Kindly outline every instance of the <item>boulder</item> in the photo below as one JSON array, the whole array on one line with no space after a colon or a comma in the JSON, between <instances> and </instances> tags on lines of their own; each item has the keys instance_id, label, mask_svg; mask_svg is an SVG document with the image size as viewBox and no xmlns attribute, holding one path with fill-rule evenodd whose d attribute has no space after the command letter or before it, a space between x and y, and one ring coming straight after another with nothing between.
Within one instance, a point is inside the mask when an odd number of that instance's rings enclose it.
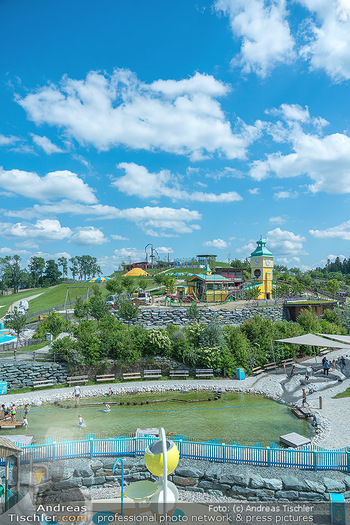
<instances>
[{"instance_id":1,"label":"boulder","mask_svg":"<svg viewBox=\"0 0 350 525\"><path fill-rule=\"evenodd\" d=\"M282 490L282 481L283 480L274 478L272 479L264 479L264 483L263 487L276 491Z\"/></svg>"},{"instance_id":2,"label":"boulder","mask_svg":"<svg viewBox=\"0 0 350 525\"><path fill-rule=\"evenodd\" d=\"M333 492L340 493L345 492L346 486L345 488L345 483L338 481L334 480L331 478L325 477L323 480L327 492Z\"/></svg>"},{"instance_id":3,"label":"boulder","mask_svg":"<svg viewBox=\"0 0 350 525\"><path fill-rule=\"evenodd\" d=\"M288 490L297 491L303 491L307 490L307 489L304 483L299 480L295 476L291 475L281 476L283 486L288 492Z\"/></svg>"}]
</instances>

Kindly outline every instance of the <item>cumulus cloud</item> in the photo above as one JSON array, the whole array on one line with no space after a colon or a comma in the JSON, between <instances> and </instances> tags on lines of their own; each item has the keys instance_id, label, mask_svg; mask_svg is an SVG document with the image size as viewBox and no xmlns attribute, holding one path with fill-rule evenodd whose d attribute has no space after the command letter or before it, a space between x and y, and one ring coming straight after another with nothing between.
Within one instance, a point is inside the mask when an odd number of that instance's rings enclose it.
<instances>
[{"instance_id":1,"label":"cumulus cloud","mask_svg":"<svg viewBox=\"0 0 350 525\"><path fill-rule=\"evenodd\" d=\"M225 249L228 247L228 243L225 241L219 238L211 241L202 242L204 246L212 247L218 249Z\"/></svg>"},{"instance_id":2,"label":"cumulus cloud","mask_svg":"<svg viewBox=\"0 0 350 525\"><path fill-rule=\"evenodd\" d=\"M238 193L234 191L218 194L203 192L189 192L180 188L180 179L167 170L162 170L157 173L152 173L148 171L146 167L131 163L122 162L117 167L125 171L125 175L115 180L112 185L117 187L121 191L130 196L136 196L144 199L166 197L176 200L186 200L204 202L232 202L242 200L242 198Z\"/></svg>"},{"instance_id":3,"label":"cumulus cloud","mask_svg":"<svg viewBox=\"0 0 350 525\"><path fill-rule=\"evenodd\" d=\"M32 133L33 142L42 149L45 153L49 155L55 153L60 153L64 151L56 145L51 142L51 140L44 136L40 136L33 134Z\"/></svg>"},{"instance_id":4,"label":"cumulus cloud","mask_svg":"<svg viewBox=\"0 0 350 525\"><path fill-rule=\"evenodd\" d=\"M282 230L279 228L275 228L277 229L272 230L267 233L267 245L269 249L273 254L294 255L298 255L307 254L304 250L303 244L306 240L306 238L298 234L286 230Z\"/></svg>"},{"instance_id":5,"label":"cumulus cloud","mask_svg":"<svg viewBox=\"0 0 350 525\"><path fill-rule=\"evenodd\" d=\"M279 216L274 216L276 217L270 217L268 221L274 224L282 224L286 222L286 218Z\"/></svg>"},{"instance_id":6,"label":"cumulus cloud","mask_svg":"<svg viewBox=\"0 0 350 525\"><path fill-rule=\"evenodd\" d=\"M298 192L294 191L283 190L276 192L274 194L274 199L278 200L285 199L293 199L298 197Z\"/></svg>"},{"instance_id":7,"label":"cumulus cloud","mask_svg":"<svg viewBox=\"0 0 350 525\"><path fill-rule=\"evenodd\" d=\"M231 29L234 37L241 39L241 48L239 56L233 59L232 64L241 66L245 73L255 72L262 77L266 77L273 68L280 64L290 63L296 59L295 44L286 18L287 13L285 0L237 0L215 0L215 9L229 17Z\"/></svg>"},{"instance_id":8,"label":"cumulus cloud","mask_svg":"<svg viewBox=\"0 0 350 525\"><path fill-rule=\"evenodd\" d=\"M259 194L260 190L259 188L252 188L254 189L250 189L248 190L250 194L255 195Z\"/></svg>"},{"instance_id":9,"label":"cumulus cloud","mask_svg":"<svg viewBox=\"0 0 350 525\"><path fill-rule=\"evenodd\" d=\"M173 236L182 233L190 233L201 228L192 222L201 220L202 216L198 211L184 208L153 207L145 206L147 207L119 209L113 206L97 204L95 205L84 205L66 200L58 203L46 205L35 205L31 208L27 208L23 210L0 210L2 214L10 217L33 218L51 215L64 214L89 216L90 218L109 219L123 219L135 223L146 233L153 236ZM174 231L168 233L169 229Z\"/></svg>"},{"instance_id":10,"label":"cumulus cloud","mask_svg":"<svg viewBox=\"0 0 350 525\"><path fill-rule=\"evenodd\" d=\"M129 239L120 235L115 234L111 234L111 238L115 240L128 241Z\"/></svg>"},{"instance_id":11,"label":"cumulus cloud","mask_svg":"<svg viewBox=\"0 0 350 525\"><path fill-rule=\"evenodd\" d=\"M91 144L99 150L108 150L113 147L121 145L134 149L157 150L190 156L193 160L217 153L231 159L245 157L246 148L259 136L259 127L249 126L240 121L236 122L238 131L235 135L216 97L225 95L228 91L228 86L210 76L198 73L186 80L159 80L150 84L142 83L131 71L118 69L110 77L91 70L85 80L76 80L64 77L59 86L51 84L16 100L25 110L29 118L38 124L43 123L62 128L81 144Z\"/></svg>"},{"instance_id":12,"label":"cumulus cloud","mask_svg":"<svg viewBox=\"0 0 350 525\"><path fill-rule=\"evenodd\" d=\"M24 223L0 223L0 233L5 237L20 238L25 240L30 239L35 239L39 241L57 241L68 238L72 235L72 230L68 227L62 227L58 220L47 219L37 220L36 224Z\"/></svg>"},{"instance_id":13,"label":"cumulus cloud","mask_svg":"<svg viewBox=\"0 0 350 525\"><path fill-rule=\"evenodd\" d=\"M173 253L173 249L171 247L167 247L161 246L162 247L157 247L156 250L158 253L159 254L168 254Z\"/></svg>"},{"instance_id":14,"label":"cumulus cloud","mask_svg":"<svg viewBox=\"0 0 350 525\"><path fill-rule=\"evenodd\" d=\"M0 188L9 192L39 201L50 201L65 198L88 204L94 204L97 200L92 189L76 174L67 170L61 171L50 172L41 177L37 173L24 171L15 169L11 170L5 170L0 167Z\"/></svg>"},{"instance_id":15,"label":"cumulus cloud","mask_svg":"<svg viewBox=\"0 0 350 525\"><path fill-rule=\"evenodd\" d=\"M279 108L274 108L270 110L266 110L264 113L282 117L286 122L295 121L305 123L311 121L310 117L309 110L307 106L303 107L297 104L281 104Z\"/></svg>"},{"instance_id":16,"label":"cumulus cloud","mask_svg":"<svg viewBox=\"0 0 350 525\"><path fill-rule=\"evenodd\" d=\"M292 258L285 257L281 257L274 260L279 263L288 265L292 265L300 263L300 258L298 257L290 257Z\"/></svg>"},{"instance_id":17,"label":"cumulus cloud","mask_svg":"<svg viewBox=\"0 0 350 525\"><path fill-rule=\"evenodd\" d=\"M0 135L0 146L3 146L15 144L19 139L17 137L13 136L5 136L1 134Z\"/></svg>"},{"instance_id":18,"label":"cumulus cloud","mask_svg":"<svg viewBox=\"0 0 350 525\"><path fill-rule=\"evenodd\" d=\"M28 250L18 249L16 247L15 251L13 248L5 247L1 247L0 250L0 254L4 256L9 255L11 255L10 256L15 254L18 255L27 255L31 252L26 251Z\"/></svg>"},{"instance_id":19,"label":"cumulus cloud","mask_svg":"<svg viewBox=\"0 0 350 525\"><path fill-rule=\"evenodd\" d=\"M310 60L311 68L325 71L335 82L346 80L350 79L350 5L348 0L300 0L298 1L314 15L307 20L308 24L303 31L308 42L301 48L301 56L306 59Z\"/></svg>"},{"instance_id":20,"label":"cumulus cloud","mask_svg":"<svg viewBox=\"0 0 350 525\"><path fill-rule=\"evenodd\" d=\"M337 226L328 228L324 230L309 230L309 233L313 236L317 238L326 239L333 239L350 240L350 221L347 221Z\"/></svg>"},{"instance_id":21,"label":"cumulus cloud","mask_svg":"<svg viewBox=\"0 0 350 525\"><path fill-rule=\"evenodd\" d=\"M85 246L94 245L99 245L104 244L108 241L101 230L97 228L90 226L86 226L88 227L79 228L74 235L70 238L69 242L80 245L87 245Z\"/></svg>"},{"instance_id":22,"label":"cumulus cloud","mask_svg":"<svg viewBox=\"0 0 350 525\"><path fill-rule=\"evenodd\" d=\"M340 254L340 255L329 254L327 257L327 260L329 260L333 262L338 258L342 261L347 258L346 257L346 256ZM326 262L325 260L324 263Z\"/></svg>"}]
</instances>

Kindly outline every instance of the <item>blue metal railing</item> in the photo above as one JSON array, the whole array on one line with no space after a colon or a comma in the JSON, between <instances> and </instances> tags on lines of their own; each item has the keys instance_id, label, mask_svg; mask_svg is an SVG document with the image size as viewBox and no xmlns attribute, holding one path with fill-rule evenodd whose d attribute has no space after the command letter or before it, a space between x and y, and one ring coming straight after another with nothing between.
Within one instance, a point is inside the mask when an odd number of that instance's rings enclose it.
<instances>
[{"instance_id":1,"label":"blue metal railing","mask_svg":"<svg viewBox=\"0 0 350 525\"><path fill-rule=\"evenodd\" d=\"M246 446L235 443L227 439L207 441L201 441L185 436L177 434L168 436L179 446L180 458L202 459L214 462L266 466L276 466L290 468L294 467L302 469L323 470L339 470L350 472L350 447L336 450L326 450L314 445L309 445L301 448L293 449L282 448L278 444L266 442ZM134 434L129 434L121 437L109 438L96 434L91 434L78 440L68 441L63 438L49 438L39 443L31 445L22 445L21 462L29 462L30 454L33 453L33 461L53 461L81 457L91 458L96 457L133 457L142 456L148 445L157 438L153 436L146 436ZM0 461L0 465L5 463Z\"/></svg>"}]
</instances>

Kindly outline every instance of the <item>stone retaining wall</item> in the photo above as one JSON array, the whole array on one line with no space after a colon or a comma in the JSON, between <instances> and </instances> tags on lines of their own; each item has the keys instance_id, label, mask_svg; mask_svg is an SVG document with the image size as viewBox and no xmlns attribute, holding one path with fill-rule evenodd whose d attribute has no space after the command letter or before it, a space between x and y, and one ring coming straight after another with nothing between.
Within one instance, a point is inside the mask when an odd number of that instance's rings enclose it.
<instances>
[{"instance_id":1,"label":"stone retaining wall","mask_svg":"<svg viewBox=\"0 0 350 525\"><path fill-rule=\"evenodd\" d=\"M55 384L65 383L67 376L67 365L63 364L39 362L18 361L12 360L0 360L0 381L7 381L8 387L9 389L18 388L24 388L33 386L33 381L42 379L45 380L50 380Z\"/></svg>"},{"instance_id":2,"label":"stone retaining wall","mask_svg":"<svg viewBox=\"0 0 350 525\"><path fill-rule=\"evenodd\" d=\"M226 496L238 499L252 501L328 501L330 492L342 493L346 500L350 500L350 475L342 474L340 482L338 471L329 471L321 478L309 470L307 476L300 471L300 478L286 471L278 478L272 474L269 468L264 469L264 476L252 473L252 467L244 473L234 473L236 469L235 465L212 464L202 468L199 461L195 467L191 466L178 467L174 473L168 477L181 489L192 492L212 494L214 496ZM46 463L48 470L48 477L43 480L37 488L37 497L41 501L81 501L89 498L88 489L99 487L109 488L110 497L120 495L121 469L120 463L112 476L112 469L116 458L104 458L88 459L81 458L65 461L61 460L54 463ZM149 473L144 463L144 458L129 458L124 459L124 479L127 484L145 479L154 480L158 479ZM24 495L28 490L29 478L28 465L22 465L21 474L21 491ZM16 468L13 468L10 486L15 488L16 480Z\"/></svg>"},{"instance_id":3,"label":"stone retaining wall","mask_svg":"<svg viewBox=\"0 0 350 525\"><path fill-rule=\"evenodd\" d=\"M275 306L271 306L244 308L230 310L223 308L217 311L213 311L208 308L200 310L201 314L200 322L208 323L212 321L216 321L223 325L239 325L252 318L256 315L260 315L265 319L270 319L273 321L280 321L288 318L288 312L281 304ZM130 324L141 324L148 328L163 326L170 324L181 326L193 323L187 316L187 308L175 307L166 309L152 308L142 309L139 314L138 318Z\"/></svg>"}]
</instances>

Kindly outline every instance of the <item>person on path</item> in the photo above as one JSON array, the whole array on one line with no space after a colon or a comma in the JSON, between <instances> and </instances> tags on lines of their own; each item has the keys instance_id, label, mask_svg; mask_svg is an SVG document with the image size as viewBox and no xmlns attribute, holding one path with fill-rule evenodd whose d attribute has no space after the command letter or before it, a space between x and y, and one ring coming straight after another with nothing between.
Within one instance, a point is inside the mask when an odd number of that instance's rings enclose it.
<instances>
[{"instance_id":1,"label":"person on path","mask_svg":"<svg viewBox=\"0 0 350 525\"><path fill-rule=\"evenodd\" d=\"M336 363L335 359L333 359L332 364L332 370L335 370L336 368Z\"/></svg>"},{"instance_id":2,"label":"person on path","mask_svg":"<svg viewBox=\"0 0 350 525\"><path fill-rule=\"evenodd\" d=\"M295 365L293 365L291 370L290 377L293 377L295 374Z\"/></svg>"},{"instance_id":3,"label":"person on path","mask_svg":"<svg viewBox=\"0 0 350 525\"><path fill-rule=\"evenodd\" d=\"M341 372L343 373L343 371L346 365L346 362L344 356L341 356L340 363Z\"/></svg>"},{"instance_id":4,"label":"person on path","mask_svg":"<svg viewBox=\"0 0 350 525\"><path fill-rule=\"evenodd\" d=\"M113 391L111 387L109 387L108 395L111 396L113 395Z\"/></svg>"},{"instance_id":5,"label":"person on path","mask_svg":"<svg viewBox=\"0 0 350 525\"><path fill-rule=\"evenodd\" d=\"M324 375L327 375L328 377L329 369L331 366L331 364L326 358L326 360L323 365Z\"/></svg>"},{"instance_id":6,"label":"person on path","mask_svg":"<svg viewBox=\"0 0 350 525\"><path fill-rule=\"evenodd\" d=\"M73 390L73 395L75 396L76 406L77 407L79 406L79 402L81 393L81 390L79 385L76 385Z\"/></svg>"},{"instance_id":7,"label":"person on path","mask_svg":"<svg viewBox=\"0 0 350 525\"><path fill-rule=\"evenodd\" d=\"M303 409L306 403L308 407L310 406L306 399L307 397L306 391L305 388L302 388L302 405Z\"/></svg>"}]
</instances>

